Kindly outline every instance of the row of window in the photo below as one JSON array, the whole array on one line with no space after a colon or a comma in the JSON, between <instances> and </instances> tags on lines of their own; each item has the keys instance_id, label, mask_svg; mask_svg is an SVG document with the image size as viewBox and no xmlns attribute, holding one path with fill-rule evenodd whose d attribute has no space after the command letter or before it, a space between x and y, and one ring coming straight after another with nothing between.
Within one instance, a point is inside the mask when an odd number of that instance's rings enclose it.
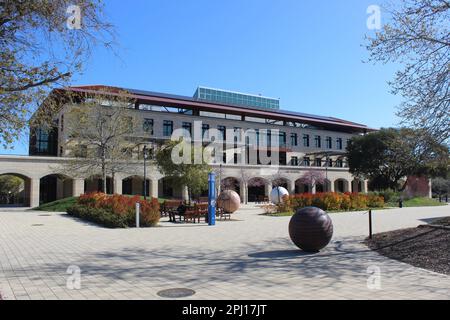
<instances>
[{"instance_id":1,"label":"row of window","mask_svg":"<svg viewBox=\"0 0 450 320\"><path fill-rule=\"evenodd\" d=\"M343 149L343 138L337 138L334 142L331 136L327 136L325 139L325 148L329 149L333 149L333 141L335 144L335 149L339 150ZM174 128L173 121L169 120L163 120L163 136L168 137L172 135ZM151 135L154 135L154 123L153 119L144 119L143 126L143 131ZM286 146L287 140L286 132L279 131L279 146ZM221 125L217 127L219 134L219 140L226 140L226 127ZM319 135L314 135L314 148L322 148L322 137ZM182 122L182 128L190 135L192 135L192 123L188 122ZM202 124L202 134L204 138L209 139L209 131L210 128L209 124ZM298 146L298 137L297 133L291 133L290 140L291 146ZM310 134L303 134L303 147L310 147ZM270 146L271 138L271 130L267 130L267 142ZM257 142L259 144L260 133L258 129L255 129ZM242 128L234 128L236 131Z\"/></svg>"},{"instance_id":2,"label":"row of window","mask_svg":"<svg viewBox=\"0 0 450 320\"><path fill-rule=\"evenodd\" d=\"M344 162L342 159L338 159L334 161L331 159L324 160L320 158L316 158L315 160L314 158L313 166L320 167L324 166L327 167L338 167L343 168L344 166ZM304 157L302 162L300 164L299 158L297 157L291 157L291 162L289 163L293 166L300 166L298 165L307 166L312 166L310 157Z\"/></svg>"}]
</instances>

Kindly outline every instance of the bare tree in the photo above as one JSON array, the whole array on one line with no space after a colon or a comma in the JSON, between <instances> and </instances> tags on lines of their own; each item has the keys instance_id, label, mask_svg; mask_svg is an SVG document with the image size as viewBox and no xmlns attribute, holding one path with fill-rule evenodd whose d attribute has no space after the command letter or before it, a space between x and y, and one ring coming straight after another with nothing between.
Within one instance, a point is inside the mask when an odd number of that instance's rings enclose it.
<instances>
[{"instance_id":1,"label":"bare tree","mask_svg":"<svg viewBox=\"0 0 450 320\"><path fill-rule=\"evenodd\" d=\"M311 190L317 186L317 184L321 184L323 185L327 182L324 174L322 171L314 169L308 169L297 181L298 183L306 185L310 188L308 189Z\"/></svg>"},{"instance_id":2,"label":"bare tree","mask_svg":"<svg viewBox=\"0 0 450 320\"><path fill-rule=\"evenodd\" d=\"M375 37L368 37L369 43L367 47L370 53L370 60L384 63L393 62L398 62L404 65L403 70L398 71L394 80L390 83L394 94L401 94L405 100L401 105L398 114L403 120L403 124L410 125L428 130L442 141L448 140L450 131L450 94L449 90L450 82L450 2L446 0L404 0L385 9L390 15L389 23L383 26L382 30L376 33Z\"/></svg>"},{"instance_id":3,"label":"bare tree","mask_svg":"<svg viewBox=\"0 0 450 320\"><path fill-rule=\"evenodd\" d=\"M100 92L95 97L91 97L83 103L71 106L66 114L68 132L65 144L66 148L73 157L64 164L63 170L72 174L87 177L93 175L101 175L103 184L102 191L107 192L107 177L109 173L113 178L116 173L129 167L128 161L132 158L132 150L136 148L139 143L130 139L135 127L135 121L130 112L130 105L134 105L125 92L116 93L113 97Z\"/></svg>"}]
</instances>

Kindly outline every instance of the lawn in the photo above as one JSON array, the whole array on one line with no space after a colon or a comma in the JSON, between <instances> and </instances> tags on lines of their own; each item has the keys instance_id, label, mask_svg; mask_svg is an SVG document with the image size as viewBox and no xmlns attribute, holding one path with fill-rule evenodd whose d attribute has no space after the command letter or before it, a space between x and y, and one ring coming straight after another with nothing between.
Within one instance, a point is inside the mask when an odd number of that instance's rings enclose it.
<instances>
[{"instance_id":1,"label":"lawn","mask_svg":"<svg viewBox=\"0 0 450 320\"><path fill-rule=\"evenodd\" d=\"M439 201L425 197L416 197L411 199L405 200L403 202L403 207L414 207L433 206L443 206L447 204L445 203L440 203ZM398 202L390 202L386 204L386 206L397 207L399 206Z\"/></svg>"}]
</instances>

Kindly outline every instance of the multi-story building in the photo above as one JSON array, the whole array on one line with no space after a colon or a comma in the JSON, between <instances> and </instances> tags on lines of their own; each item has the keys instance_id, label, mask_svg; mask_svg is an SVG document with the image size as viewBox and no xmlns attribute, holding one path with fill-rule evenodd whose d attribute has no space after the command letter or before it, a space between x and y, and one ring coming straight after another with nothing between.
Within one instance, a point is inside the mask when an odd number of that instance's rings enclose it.
<instances>
[{"instance_id":1,"label":"multi-story building","mask_svg":"<svg viewBox=\"0 0 450 320\"><path fill-rule=\"evenodd\" d=\"M146 177L148 183L143 183L142 147L152 148L170 139L174 131L181 128L191 133L199 128L202 144L210 140L210 132L214 132L219 139L233 143L232 148L226 147L223 152L225 162L211 164L217 173L223 187L236 189L243 201L254 201L269 194L274 184L286 187L290 193L335 191L367 192L367 181L358 180L349 173L345 157L346 144L354 135L361 135L373 130L364 125L331 117L326 117L282 110L278 99L207 88L199 87L193 97L182 96L122 88L133 103L127 110L127 116L133 120L133 140L139 142L131 152L125 168L108 179L108 192L128 194L144 194L143 186L147 185L147 194L156 197L187 197L185 187L172 183L162 175L154 165L150 166ZM0 174L16 174L25 180L26 204L32 206L67 196L98 190L102 184L98 176L80 177L66 172L62 174L58 168L71 158L83 156L74 153L67 143L70 130L66 127L74 123L68 119L71 109L82 105L100 92L115 95L119 89L105 86L79 86L53 90L47 100L57 104L54 114L55 127L50 130L39 127L31 127L29 157L0 156ZM270 156L276 153L277 159L268 164L259 158L261 151ZM115 108L105 97L98 100L99 107ZM248 155L253 151L257 153L256 162L251 162ZM81 140L76 150L83 150ZM40 111L47 107L44 101ZM68 94L77 99L67 99Z\"/></svg>"}]
</instances>

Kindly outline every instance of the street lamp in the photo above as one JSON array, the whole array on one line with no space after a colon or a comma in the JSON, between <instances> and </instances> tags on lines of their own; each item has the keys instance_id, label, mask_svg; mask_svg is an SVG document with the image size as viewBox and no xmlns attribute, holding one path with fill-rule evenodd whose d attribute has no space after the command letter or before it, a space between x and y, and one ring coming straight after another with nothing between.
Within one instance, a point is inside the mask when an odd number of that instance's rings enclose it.
<instances>
[{"instance_id":1,"label":"street lamp","mask_svg":"<svg viewBox=\"0 0 450 320\"><path fill-rule=\"evenodd\" d=\"M146 178L147 174L146 161L148 157L148 149L146 145L145 145L143 149L143 153L144 167L144 191L143 189L144 196L144 200L147 200L147 180Z\"/></svg>"}]
</instances>

